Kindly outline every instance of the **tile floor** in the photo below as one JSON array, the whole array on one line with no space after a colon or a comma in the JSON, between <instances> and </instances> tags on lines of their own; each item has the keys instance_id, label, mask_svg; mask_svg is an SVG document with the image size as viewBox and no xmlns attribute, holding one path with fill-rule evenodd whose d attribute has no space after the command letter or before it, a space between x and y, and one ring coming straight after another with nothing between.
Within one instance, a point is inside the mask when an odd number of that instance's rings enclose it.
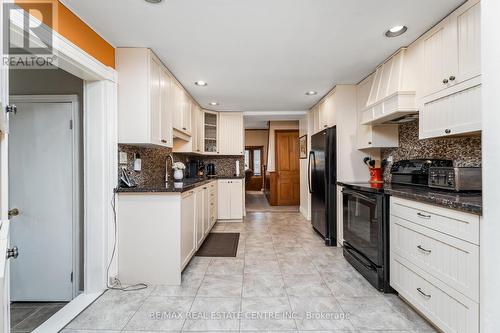
<instances>
[{"instance_id":1,"label":"tile floor","mask_svg":"<svg viewBox=\"0 0 500 333\"><path fill-rule=\"evenodd\" d=\"M380 294L373 288L344 260L340 249L326 247L305 219L298 213L249 213L243 223L220 223L214 227L217 232L241 232L239 248L237 258L216 258L194 257L183 274L182 286L152 286L146 290L128 293L108 291L67 326L62 332L70 333L161 332L171 331L182 332L227 332L250 331L337 332L377 333L388 332L429 333L435 331L431 326L396 296Z\"/></svg>"},{"instance_id":2,"label":"tile floor","mask_svg":"<svg viewBox=\"0 0 500 333\"><path fill-rule=\"evenodd\" d=\"M245 206L247 212L299 212L299 206L271 206L265 196L264 192L258 191L245 191Z\"/></svg>"},{"instance_id":3,"label":"tile floor","mask_svg":"<svg viewBox=\"0 0 500 333\"><path fill-rule=\"evenodd\" d=\"M67 303L29 303L25 302L21 303L16 302L11 304L11 308L10 312L11 316L11 333L20 333L31 332L62 308Z\"/></svg>"}]
</instances>

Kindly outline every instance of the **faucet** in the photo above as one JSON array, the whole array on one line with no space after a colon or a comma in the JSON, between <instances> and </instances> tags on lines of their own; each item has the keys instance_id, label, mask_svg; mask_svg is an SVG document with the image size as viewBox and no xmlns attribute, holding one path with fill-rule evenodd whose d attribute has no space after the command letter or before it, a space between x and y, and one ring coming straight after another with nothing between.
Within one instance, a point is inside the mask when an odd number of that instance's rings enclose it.
<instances>
[{"instance_id":1,"label":"faucet","mask_svg":"<svg viewBox=\"0 0 500 333\"><path fill-rule=\"evenodd\" d=\"M168 182L169 180L169 174L168 161L170 158L172 167L174 163L174 162L172 154L168 154L166 158L165 165L166 166L165 181Z\"/></svg>"}]
</instances>

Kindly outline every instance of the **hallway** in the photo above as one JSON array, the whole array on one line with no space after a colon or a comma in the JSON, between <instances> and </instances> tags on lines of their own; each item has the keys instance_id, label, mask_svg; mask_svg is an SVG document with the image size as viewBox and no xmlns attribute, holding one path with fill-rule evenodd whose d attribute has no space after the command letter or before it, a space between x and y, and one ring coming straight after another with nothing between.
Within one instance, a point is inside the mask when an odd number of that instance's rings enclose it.
<instances>
[{"instance_id":1,"label":"hallway","mask_svg":"<svg viewBox=\"0 0 500 333\"><path fill-rule=\"evenodd\" d=\"M265 196L264 192L258 191L245 191L245 206L247 212L299 212L299 206L271 206Z\"/></svg>"},{"instance_id":2,"label":"hallway","mask_svg":"<svg viewBox=\"0 0 500 333\"><path fill-rule=\"evenodd\" d=\"M379 294L344 260L340 249L326 247L304 218L299 213L249 213L243 223L218 223L213 232L241 232L237 258L216 258L194 257L183 274L182 286L151 286L146 290L134 292L108 291L67 326L63 333L115 332L164 331L233 331L263 331L270 330L293 331L323 331L371 333L392 331L414 333L435 332L427 323L396 296Z\"/></svg>"}]
</instances>

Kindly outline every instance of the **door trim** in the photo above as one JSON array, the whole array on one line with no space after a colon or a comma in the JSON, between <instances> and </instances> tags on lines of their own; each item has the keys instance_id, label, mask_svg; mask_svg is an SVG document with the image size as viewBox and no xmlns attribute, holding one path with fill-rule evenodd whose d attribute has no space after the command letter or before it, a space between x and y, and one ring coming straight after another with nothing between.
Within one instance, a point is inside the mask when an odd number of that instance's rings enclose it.
<instances>
[{"instance_id":1,"label":"door trim","mask_svg":"<svg viewBox=\"0 0 500 333\"><path fill-rule=\"evenodd\" d=\"M79 230L81 221L80 216L80 212L82 205L82 200L79 176L82 174L80 157L82 152L79 145L80 131L79 103L77 95L12 95L8 97L13 104L28 103L71 103L72 131L72 171L73 175L72 184L72 202L73 206L72 219L72 269L73 273L72 290L72 300L79 294L80 275L79 262L80 253Z\"/></svg>"}]
</instances>

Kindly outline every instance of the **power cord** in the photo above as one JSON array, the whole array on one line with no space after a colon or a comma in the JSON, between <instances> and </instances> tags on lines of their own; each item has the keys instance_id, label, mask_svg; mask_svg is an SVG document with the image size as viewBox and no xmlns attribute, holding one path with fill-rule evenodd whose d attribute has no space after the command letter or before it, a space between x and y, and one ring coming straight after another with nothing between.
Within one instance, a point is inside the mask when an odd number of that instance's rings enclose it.
<instances>
[{"instance_id":1,"label":"power cord","mask_svg":"<svg viewBox=\"0 0 500 333\"><path fill-rule=\"evenodd\" d=\"M106 282L107 288L110 290L117 290L126 292L129 291L135 291L142 290L148 288L148 285L144 283L140 283L124 287L119 279L115 278L114 284L110 286L109 279L109 272L110 268L115 256L117 243L117 224L116 201L116 192L114 192L111 203L113 214L114 238L112 255L110 259L109 263L107 267L106 274L107 281Z\"/></svg>"}]
</instances>

